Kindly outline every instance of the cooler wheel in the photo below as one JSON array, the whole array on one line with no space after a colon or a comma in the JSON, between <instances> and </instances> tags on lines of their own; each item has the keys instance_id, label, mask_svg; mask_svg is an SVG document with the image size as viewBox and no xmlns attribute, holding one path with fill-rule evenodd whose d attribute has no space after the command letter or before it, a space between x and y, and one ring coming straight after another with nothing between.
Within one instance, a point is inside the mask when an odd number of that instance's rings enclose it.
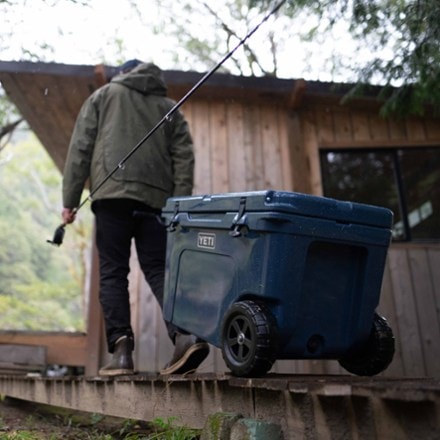
<instances>
[{"instance_id":1,"label":"cooler wheel","mask_svg":"<svg viewBox=\"0 0 440 440\"><path fill-rule=\"evenodd\" d=\"M375 313L372 328L369 338L360 351L339 360L339 364L350 373L362 376L372 376L380 373L386 369L393 360L395 349L395 342L392 330L385 319Z\"/></svg>"},{"instance_id":2,"label":"cooler wheel","mask_svg":"<svg viewBox=\"0 0 440 440\"><path fill-rule=\"evenodd\" d=\"M278 348L278 341L276 320L269 309L264 303L250 300L246 300L235 303L231 306L228 311L223 322L221 347L223 357L228 367L235 376L254 377L262 376L268 372L275 361Z\"/></svg>"}]
</instances>

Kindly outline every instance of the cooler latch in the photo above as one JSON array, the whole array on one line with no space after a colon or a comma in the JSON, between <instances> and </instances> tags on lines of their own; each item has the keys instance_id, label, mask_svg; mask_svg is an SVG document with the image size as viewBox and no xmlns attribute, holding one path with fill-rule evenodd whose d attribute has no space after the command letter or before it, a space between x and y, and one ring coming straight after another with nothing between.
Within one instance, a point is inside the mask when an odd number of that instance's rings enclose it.
<instances>
[{"instance_id":1,"label":"cooler latch","mask_svg":"<svg viewBox=\"0 0 440 440\"><path fill-rule=\"evenodd\" d=\"M179 201L175 201L173 215L171 220L167 227L167 230L170 232L174 232L176 229L176 227L178 224L179 223L178 216L180 205Z\"/></svg>"},{"instance_id":2,"label":"cooler latch","mask_svg":"<svg viewBox=\"0 0 440 440\"><path fill-rule=\"evenodd\" d=\"M228 233L233 237L237 237L241 236L241 229L245 224L245 215L246 201L246 197L241 197L238 211L232 223L232 227L233 229Z\"/></svg>"}]
</instances>

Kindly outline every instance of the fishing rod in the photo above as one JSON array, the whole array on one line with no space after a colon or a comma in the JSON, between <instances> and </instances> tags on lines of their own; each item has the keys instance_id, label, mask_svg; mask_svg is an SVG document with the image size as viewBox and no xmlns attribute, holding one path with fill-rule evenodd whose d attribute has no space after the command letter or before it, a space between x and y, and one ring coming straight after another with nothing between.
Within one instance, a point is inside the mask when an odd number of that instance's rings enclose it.
<instances>
[{"instance_id":1,"label":"fishing rod","mask_svg":"<svg viewBox=\"0 0 440 440\"><path fill-rule=\"evenodd\" d=\"M185 101L204 83L234 54L236 50L242 46L266 21L280 9L287 0L281 0L245 37L241 39L233 49L228 53L197 82L161 119L120 161L107 175L79 205L79 206L72 211L75 215L93 196L119 169L123 169L126 162L166 121L170 119L171 115L182 106ZM47 240L48 243L59 246L62 244L65 232L66 222L57 227L52 240Z\"/></svg>"}]
</instances>

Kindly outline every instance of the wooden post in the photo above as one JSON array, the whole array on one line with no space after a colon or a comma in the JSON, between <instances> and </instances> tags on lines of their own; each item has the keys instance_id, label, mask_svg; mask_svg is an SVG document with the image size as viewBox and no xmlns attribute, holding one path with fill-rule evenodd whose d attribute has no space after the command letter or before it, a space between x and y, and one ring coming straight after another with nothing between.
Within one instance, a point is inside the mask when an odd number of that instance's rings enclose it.
<instances>
[{"instance_id":1,"label":"wooden post","mask_svg":"<svg viewBox=\"0 0 440 440\"><path fill-rule=\"evenodd\" d=\"M88 295L89 295L87 319L87 344L86 342L87 352L85 366L85 376L93 376L97 375L101 359L101 342L103 339L103 317L101 307L99 301L99 260L96 246L94 236L93 237L91 273L91 280ZM96 232L95 230L93 236Z\"/></svg>"}]
</instances>

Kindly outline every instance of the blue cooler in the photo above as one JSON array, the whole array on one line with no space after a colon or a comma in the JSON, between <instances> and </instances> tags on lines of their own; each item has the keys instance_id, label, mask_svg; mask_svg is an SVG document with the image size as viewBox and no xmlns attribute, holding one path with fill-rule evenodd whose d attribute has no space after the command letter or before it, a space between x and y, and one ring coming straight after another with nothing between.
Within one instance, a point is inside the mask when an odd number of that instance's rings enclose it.
<instances>
[{"instance_id":1,"label":"blue cooler","mask_svg":"<svg viewBox=\"0 0 440 440\"><path fill-rule=\"evenodd\" d=\"M269 370L276 359L338 359L343 367L355 374L368 375L377 374L388 366L394 354L394 337L384 318L376 314L387 252L391 237L392 212L384 208L291 192L269 191L250 192L169 198L162 212L168 231L164 308L164 319L220 348L227 365L236 376L262 376Z\"/></svg>"}]
</instances>

